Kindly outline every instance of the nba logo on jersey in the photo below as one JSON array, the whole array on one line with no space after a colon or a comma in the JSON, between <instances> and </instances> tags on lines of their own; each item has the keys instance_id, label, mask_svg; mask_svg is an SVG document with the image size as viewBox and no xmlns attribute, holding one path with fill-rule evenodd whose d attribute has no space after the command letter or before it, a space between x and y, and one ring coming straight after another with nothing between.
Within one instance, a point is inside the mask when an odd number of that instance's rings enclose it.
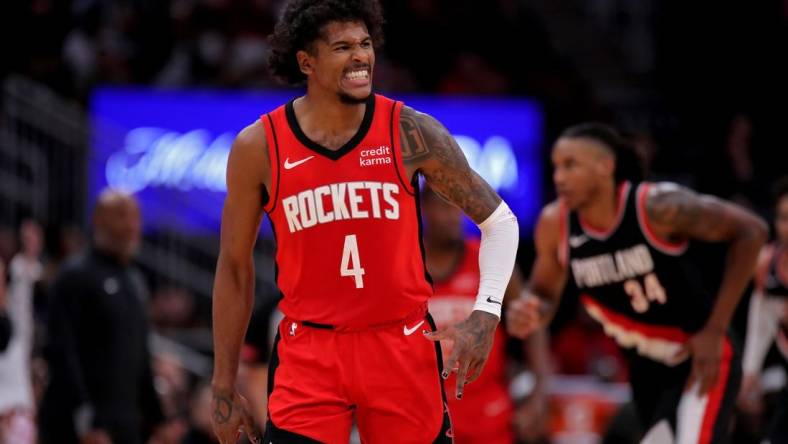
<instances>
[{"instance_id":1,"label":"nba logo on jersey","mask_svg":"<svg viewBox=\"0 0 788 444\"><path fill-rule=\"evenodd\" d=\"M289 332L290 336L295 336L297 325L295 322L292 322L290 326Z\"/></svg>"}]
</instances>

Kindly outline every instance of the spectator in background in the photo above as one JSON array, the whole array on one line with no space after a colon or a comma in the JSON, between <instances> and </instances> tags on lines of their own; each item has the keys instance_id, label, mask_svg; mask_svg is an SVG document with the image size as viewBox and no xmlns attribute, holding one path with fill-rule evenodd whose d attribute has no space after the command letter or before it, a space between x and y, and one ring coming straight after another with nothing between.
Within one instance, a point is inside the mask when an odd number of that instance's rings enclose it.
<instances>
[{"instance_id":1,"label":"spectator in background","mask_svg":"<svg viewBox=\"0 0 788 444\"><path fill-rule=\"evenodd\" d=\"M0 353L3 353L6 349L11 337L12 333L11 323L6 311L6 282L4 262L0 258ZM0 418L0 441L4 442L7 441L5 437L6 422L5 418Z\"/></svg>"},{"instance_id":2,"label":"spectator in background","mask_svg":"<svg viewBox=\"0 0 788 444\"><path fill-rule=\"evenodd\" d=\"M2 352L6 349L12 333L10 321L7 314L6 309L5 280L6 282L4 265L2 260L0 260L0 352Z\"/></svg>"},{"instance_id":3,"label":"spectator in background","mask_svg":"<svg viewBox=\"0 0 788 444\"><path fill-rule=\"evenodd\" d=\"M43 400L40 417L41 443L124 444L139 444L145 442L148 434L164 422L161 406L154 388L148 344L148 323L145 308L148 295L142 274L130 263L140 243L140 214L137 202L132 196L115 190L104 190L98 199L93 217L93 246L67 263L58 275L52 287L46 354L50 367L51 381Z\"/></svg>"},{"instance_id":4,"label":"spectator in background","mask_svg":"<svg viewBox=\"0 0 788 444\"><path fill-rule=\"evenodd\" d=\"M35 222L28 220L21 225L20 235L22 250L10 261L8 273L10 278L6 296L6 308L13 326L14 334L6 349L0 356L0 416L6 425L1 435L6 442L18 444L35 443L34 413L35 409L30 366L34 332L33 313L33 286L42 277L43 268L40 258L43 242L42 228Z\"/></svg>"}]
</instances>

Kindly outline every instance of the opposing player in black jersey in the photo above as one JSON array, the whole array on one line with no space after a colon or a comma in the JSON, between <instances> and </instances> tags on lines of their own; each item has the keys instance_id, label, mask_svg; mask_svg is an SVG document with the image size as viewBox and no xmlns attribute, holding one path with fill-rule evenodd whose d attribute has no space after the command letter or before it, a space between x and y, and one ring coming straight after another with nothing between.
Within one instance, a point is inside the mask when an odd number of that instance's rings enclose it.
<instances>
[{"instance_id":1,"label":"opposing player in black jersey","mask_svg":"<svg viewBox=\"0 0 788 444\"><path fill-rule=\"evenodd\" d=\"M739 402L743 410L750 410L761 396L759 380L762 366L772 343L775 343L782 356L782 366L788 370L788 176L775 183L775 241L762 249L756 269L755 290L750 301L748 326L743 358L744 377ZM776 411L768 426L767 433L771 444L788 443L788 385L780 393Z\"/></svg>"},{"instance_id":2,"label":"opposing player in black jersey","mask_svg":"<svg viewBox=\"0 0 788 444\"><path fill-rule=\"evenodd\" d=\"M559 199L543 208L535 232L537 256L529 281L531 295L515 302L507 318L509 333L521 337L551 321L567 279L570 275L587 310L621 346L628 358L633 399L645 432L642 443L720 443L726 441L727 427L741 374L740 360L728 335L730 319L754 268L759 251L767 238L766 224L745 209L709 196L700 195L673 183L637 183L633 153L613 128L591 123L568 128L555 143L552 153L553 176ZM717 294L708 294L698 265L685 254L692 240L729 243L728 253Z\"/></svg>"}]
</instances>

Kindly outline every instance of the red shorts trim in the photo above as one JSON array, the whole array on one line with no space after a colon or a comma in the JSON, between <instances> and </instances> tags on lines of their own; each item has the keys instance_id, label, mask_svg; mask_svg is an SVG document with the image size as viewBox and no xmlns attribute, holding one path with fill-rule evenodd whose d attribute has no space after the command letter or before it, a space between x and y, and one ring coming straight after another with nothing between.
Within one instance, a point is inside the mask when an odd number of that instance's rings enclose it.
<instances>
[{"instance_id":1,"label":"red shorts trim","mask_svg":"<svg viewBox=\"0 0 788 444\"><path fill-rule=\"evenodd\" d=\"M699 444L707 444L711 443L720 410L728 383L733 352L730 342L727 338L724 340L723 356L721 360L719 373L717 381L715 385L709 393L707 406L704 415L699 440Z\"/></svg>"}]
</instances>

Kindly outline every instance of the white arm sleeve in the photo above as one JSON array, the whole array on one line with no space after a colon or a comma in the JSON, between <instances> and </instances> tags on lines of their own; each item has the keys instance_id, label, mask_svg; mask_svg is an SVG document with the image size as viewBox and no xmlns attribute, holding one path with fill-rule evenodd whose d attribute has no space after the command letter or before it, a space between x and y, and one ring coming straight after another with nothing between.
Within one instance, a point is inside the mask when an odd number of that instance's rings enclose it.
<instances>
[{"instance_id":1,"label":"white arm sleeve","mask_svg":"<svg viewBox=\"0 0 788 444\"><path fill-rule=\"evenodd\" d=\"M779 316L781 312L775 304L781 302L773 298L768 298L761 290L756 290L751 297L748 316L747 331L742 365L745 374L759 374L769 348L773 341L777 332L779 324Z\"/></svg>"},{"instance_id":2,"label":"white arm sleeve","mask_svg":"<svg viewBox=\"0 0 788 444\"><path fill-rule=\"evenodd\" d=\"M514 267L519 239L519 228L516 218L506 203L502 201L493 213L484 221L478 225L481 231L481 239L479 255L480 280L478 294L473 309L491 313L500 318L504 294Z\"/></svg>"}]
</instances>

